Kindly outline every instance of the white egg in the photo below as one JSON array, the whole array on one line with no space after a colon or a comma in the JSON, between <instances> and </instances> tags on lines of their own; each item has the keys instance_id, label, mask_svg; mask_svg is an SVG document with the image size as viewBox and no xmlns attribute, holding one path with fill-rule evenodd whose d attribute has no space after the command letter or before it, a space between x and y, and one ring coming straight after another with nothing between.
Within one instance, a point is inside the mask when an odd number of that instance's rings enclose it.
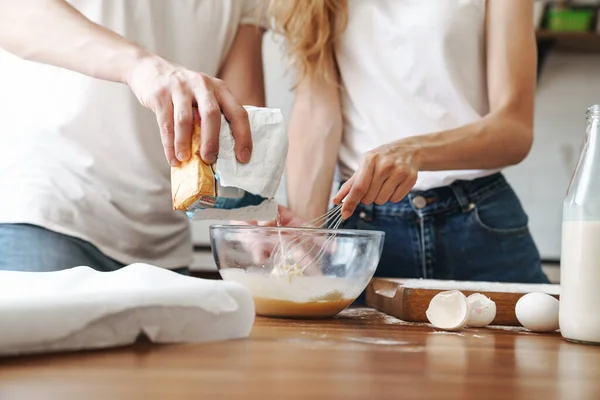
<instances>
[{"instance_id":1,"label":"white egg","mask_svg":"<svg viewBox=\"0 0 600 400\"><path fill-rule=\"evenodd\" d=\"M451 331L459 330L465 327L469 316L469 307L466 296L461 292L457 290L451 290L438 293L432 299L426 312L426 316L431 324L438 328Z\"/></svg>"},{"instance_id":2,"label":"white egg","mask_svg":"<svg viewBox=\"0 0 600 400\"><path fill-rule=\"evenodd\" d=\"M496 315L496 303L485 295L478 293L474 293L467 297L467 300L469 304L470 313L467 325L471 327L484 327L490 324L494 319Z\"/></svg>"},{"instance_id":3,"label":"white egg","mask_svg":"<svg viewBox=\"0 0 600 400\"><path fill-rule=\"evenodd\" d=\"M535 332L551 332L559 329L559 301L554 297L544 293L528 293L520 298L516 303L515 312L518 321L526 328Z\"/></svg>"}]
</instances>

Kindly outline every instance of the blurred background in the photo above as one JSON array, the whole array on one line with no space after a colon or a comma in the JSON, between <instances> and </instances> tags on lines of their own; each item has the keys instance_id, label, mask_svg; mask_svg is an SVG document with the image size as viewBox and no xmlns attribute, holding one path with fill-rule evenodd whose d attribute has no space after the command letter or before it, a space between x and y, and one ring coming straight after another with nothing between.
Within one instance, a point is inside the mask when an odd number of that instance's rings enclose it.
<instances>
[{"instance_id":1,"label":"blurred background","mask_svg":"<svg viewBox=\"0 0 600 400\"><path fill-rule=\"evenodd\" d=\"M505 170L506 177L513 184L530 218L530 228L541 253L545 269L552 281L558 282L561 238L562 202L584 138L586 124L585 113L588 106L600 103L600 0L544 1L535 1L534 18L538 48L538 85L536 99L535 126L535 141L531 152L523 163ZM293 101L293 95L290 90L291 80L281 48L281 39L269 32L264 39L263 55L267 90L267 106L281 108L286 119L289 114ZM192 268L197 271L217 271L209 249L208 226L215 221L193 222L193 233L196 252ZM277 200L285 204L285 178L281 184Z\"/></svg>"}]
</instances>

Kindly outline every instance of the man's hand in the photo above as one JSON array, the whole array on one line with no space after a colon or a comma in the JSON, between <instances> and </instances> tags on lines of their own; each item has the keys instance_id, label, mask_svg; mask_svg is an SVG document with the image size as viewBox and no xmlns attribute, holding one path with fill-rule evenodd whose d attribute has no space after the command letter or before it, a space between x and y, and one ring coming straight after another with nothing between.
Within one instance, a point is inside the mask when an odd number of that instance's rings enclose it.
<instances>
[{"instance_id":1,"label":"man's hand","mask_svg":"<svg viewBox=\"0 0 600 400\"><path fill-rule=\"evenodd\" d=\"M197 105L201 122L202 136L200 155L205 163L212 164L216 161L219 149L219 136L222 113L230 124L235 142L235 150L238 161L246 163L250 160L252 149L251 135L247 112L236 100L223 81L200 73L188 70L178 65L170 63L158 57L150 56L141 60L130 72L127 78L127 83L142 105L153 111L156 115L166 158L172 166L179 166L181 162L187 161L191 155L191 138L193 127L193 106Z\"/></svg>"},{"instance_id":2,"label":"man's hand","mask_svg":"<svg viewBox=\"0 0 600 400\"><path fill-rule=\"evenodd\" d=\"M24 0L18 1L0 0L0 48L24 59L68 69L96 78L114 82L127 83L140 102L155 113L160 127L162 141L166 157L171 165L176 166L190 158L190 150L193 119L193 104L198 106L202 129L201 158L208 164L214 163L219 149L219 137L221 114L225 116L232 128L237 159L243 163L249 162L253 150L247 113L222 81L201 73L191 71L167 61L105 27L91 21L64 0Z\"/></svg>"}]
</instances>

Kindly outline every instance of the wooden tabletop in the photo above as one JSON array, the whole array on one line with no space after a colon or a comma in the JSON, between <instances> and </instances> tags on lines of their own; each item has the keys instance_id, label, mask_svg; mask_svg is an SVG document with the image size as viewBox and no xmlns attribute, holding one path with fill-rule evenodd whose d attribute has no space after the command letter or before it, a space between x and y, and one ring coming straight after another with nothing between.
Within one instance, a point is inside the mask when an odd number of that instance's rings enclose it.
<instances>
[{"instance_id":1,"label":"wooden tabletop","mask_svg":"<svg viewBox=\"0 0 600 400\"><path fill-rule=\"evenodd\" d=\"M335 319L321 322L276 320L258 318L250 339L209 344L157 346L142 344L123 349L0 360L0 399L57 400L79 399L90 400L146 399L222 399L237 398L260 399L542 399L600 399L600 348L568 343L557 334L535 334L514 328L469 329L459 333L438 331L426 325L409 324L369 309L350 309Z\"/></svg>"}]
</instances>

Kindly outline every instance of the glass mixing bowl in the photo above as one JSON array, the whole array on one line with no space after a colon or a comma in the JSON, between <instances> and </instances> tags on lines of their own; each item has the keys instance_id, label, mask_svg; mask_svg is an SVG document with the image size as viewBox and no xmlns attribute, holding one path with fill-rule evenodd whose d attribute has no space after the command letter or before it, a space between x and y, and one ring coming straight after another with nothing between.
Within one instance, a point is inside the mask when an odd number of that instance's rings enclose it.
<instances>
[{"instance_id":1,"label":"glass mixing bowl","mask_svg":"<svg viewBox=\"0 0 600 400\"><path fill-rule=\"evenodd\" d=\"M238 282L250 290L253 296L257 315L288 318L331 318L350 305L363 291L371 280L380 259L383 247L384 232L359 230L270 227L235 225L211 225L210 232L212 252L221 277L225 280Z\"/></svg>"}]
</instances>

